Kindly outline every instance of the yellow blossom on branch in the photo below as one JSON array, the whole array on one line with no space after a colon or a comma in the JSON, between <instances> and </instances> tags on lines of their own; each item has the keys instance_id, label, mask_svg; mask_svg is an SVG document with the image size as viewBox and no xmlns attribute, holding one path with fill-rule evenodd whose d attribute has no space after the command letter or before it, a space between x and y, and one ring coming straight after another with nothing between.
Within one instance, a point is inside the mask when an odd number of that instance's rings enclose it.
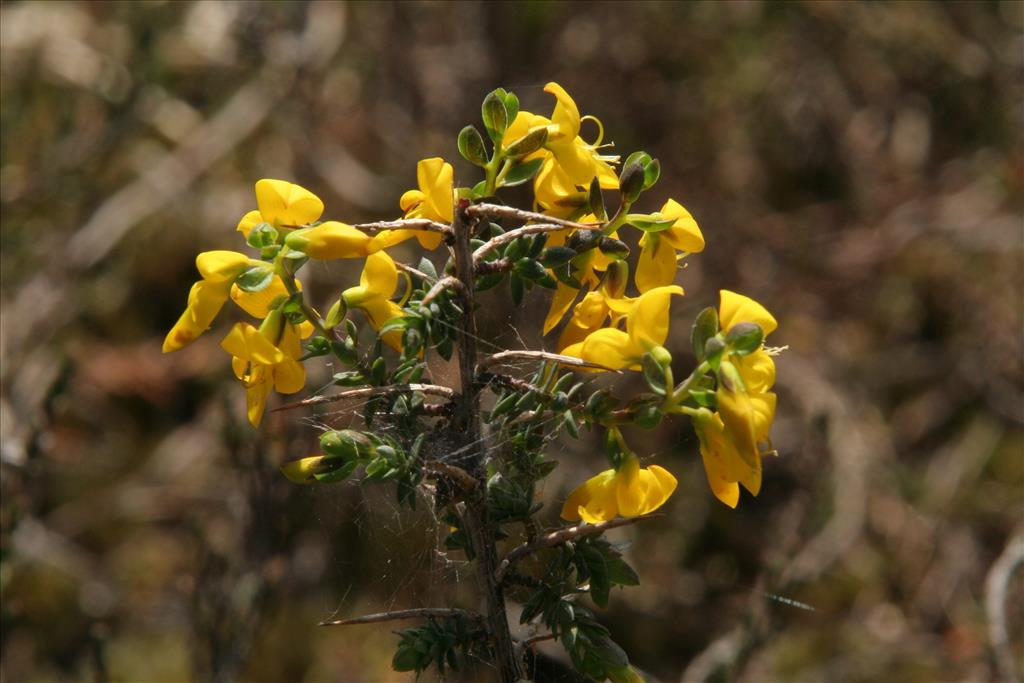
<instances>
[{"instance_id":1,"label":"yellow blossom on branch","mask_svg":"<svg viewBox=\"0 0 1024 683\"><path fill-rule=\"evenodd\" d=\"M389 320L404 315L402 308L391 299L398 287L398 272L393 260L386 252L380 251L368 257L361 275L359 285L346 289L341 296L348 307L361 309L367 316L372 327L377 331ZM397 351L401 350L401 333L396 330L385 333L382 340Z\"/></svg>"},{"instance_id":2,"label":"yellow blossom on branch","mask_svg":"<svg viewBox=\"0 0 1024 683\"><path fill-rule=\"evenodd\" d=\"M669 199L657 213L651 216L659 219L675 221L671 227L658 232L646 232L640 239L641 252L639 258L636 275L636 283L641 293L660 286L671 284L675 279L679 252L688 253L698 253L704 250L705 244L703 236L695 220L688 211L674 200Z\"/></svg>"},{"instance_id":3,"label":"yellow blossom on branch","mask_svg":"<svg viewBox=\"0 0 1024 683\"><path fill-rule=\"evenodd\" d=\"M214 319L228 299L234 280L252 263L261 263L237 252L219 250L200 253L196 259L196 265L202 277L190 290L186 309L166 336L163 345L163 353L177 350L191 343L208 329Z\"/></svg>"},{"instance_id":4,"label":"yellow blossom on branch","mask_svg":"<svg viewBox=\"0 0 1024 683\"><path fill-rule=\"evenodd\" d=\"M319 219L324 209L324 204L317 196L300 186L286 181L270 179L260 179L255 186L258 210L247 212L240 221L236 229L247 238L253 227L264 222L279 230L287 230L310 224Z\"/></svg>"},{"instance_id":5,"label":"yellow blossom on branch","mask_svg":"<svg viewBox=\"0 0 1024 683\"><path fill-rule=\"evenodd\" d=\"M665 503L677 487L677 479L669 472L656 464L642 469L636 456L629 454L619 468L606 470L591 478L578 487L569 495L562 508L561 517L569 521L583 520L589 523L594 523L611 520L617 516L634 517L650 513Z\"/></svg>"},{"instance_id":6,"label":"yellow blossom on branch","mask_svg":"<svg viewBox=\"0 0 1024 683\"><path fill-rule=\"evenodd\" d=\"M421 160L417 165L417 177L418 189L406 191L399 200L405 218L423 218L445 224L451 224L454 214L454 172L452 166L439 157ZM438 247L442 239L442 234L434 232L421 230L400 229L383 231L375 237L374 244L379 248L387 248L415 236L424 249L432 250Z\"/></svg>"}]
</instances>

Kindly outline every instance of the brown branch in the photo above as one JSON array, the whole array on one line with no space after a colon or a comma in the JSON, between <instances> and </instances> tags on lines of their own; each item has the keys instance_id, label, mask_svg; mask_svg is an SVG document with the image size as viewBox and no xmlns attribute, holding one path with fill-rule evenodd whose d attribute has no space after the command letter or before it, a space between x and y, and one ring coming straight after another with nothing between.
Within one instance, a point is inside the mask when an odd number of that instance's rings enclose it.
<instances>
[{"instance_id":1,"label":"brown branch","mask_svg":"<svg viewBox=\"0 0 1024 683\"><path fill-rule=\"evenodd\" d=\"M319 622L319 626L357 625L398 620L437 617L441 618L460 617L481 623L484 619L479 614L456 608L414 608L412 609L400 610L366 615L347 619Z\"/></svg>"},{"instance_id":2,"label":"brown branch","mask_svg":"<svg viewBox=\"0 0 1024 683\"><path fill-rule=\"evenodd\" d=\"M534 542L522 544L509 552L498 567L495 578L500 583L504 578L512 564L524 557L546 548L553 547L583 537L599 535L610 529L626 526L657 517L661 517L661 514L651 514L643 516L626 518L619 518L595 524L589 524L585 523L560 529L541 537Z\"/></svg>"},{"instance_id":3,"label":"brown branch","mask_svg":"<svg viewBox=\"0 0 1024 683\"><path fill-rule=\"evenodd\" d=\"M483 203L468 206L465 210L466 215L473 217L508 218L525 222L533 221L560 225L564 227L579 229L593 229L602 225L601 223L582 223L554 217L539 213L523 210L508 206Z\"/></svg>"},{"instance_id":4,"label":"brown branch","mask_svg":"<svg viewBox=\"0 0 1024 683\"><path fill-rule=\"evenodd\" d=\"M547 223L543 224L532 224L514 229L492 238L473 252L473 258L475 262L480 262L484 256L500 246L513 241L529 234L533 234L566 230L567 226L560 224Z\"/></svg>"},{"instance_id":5,"label":"brown branch","mask_svg":"<svg viewBox=\"0 0 1024 683\"><path fill-rule=\"evenodd\" d=\"M509 350L493 354L482 360L478 366L478 370L494 364L503 362L509 359L517 358L542 361L548 360L575 367L599 369L621 374L621 371L575 357L542 351L524 350Z\"/></svg>"},{"instance_id":6,"label":"brown branch","mask_svg":"<svg viewBox=\"0 0 1024 683\"><path fill-rule=\"evenodd\" d=\"M452 276L446 276L435 283L420 302L420 305L426 305L447 289L454 289L463 292L465 288L461 280Z\"/></svg>"},{"instance_id":7,"label":"brown branch","mask_svg":"<svg viewBox=\"0 0 1024 683\"><path fill-rule=\"evenodd\" d=\"M437 279L420 270L404 263L395 261L395 265L398 269L422 279L427 282L433 282Z\"/></svg>"},{"instance_id":8,"label":"brown branch","mask_svg":"<svg viewBox=\"0 0 1024 683\"><path fill-rule=\"evenodd\" d=\"M452 389L443 386L427 384L405 384L379 387L368 387L353 389L327 396L315 396L300 401L287 404L275 408L270 412L275 412L344 400L366 398L379 395L384 395L396 393L415 392L440 396L452 400L458 396Z\"/></svg>"},{"instance_id":9,"label":"brown branch","mask_svg":"<svg viewBox=\"0 0 1024 683\"><path fill-rule=\"evenodd\" d=\"M385 230L407 229L414 230L420 230L432 232L437 232L447 236L452 234L450 226L427 219L399 219L401 220L375 222L358 224L351 226L365 232L377 232Z\"/></svg>"},{"instance_id":10,"label":"brown branch","mask_svg":"<svg viewBox=\"0 0 1024 683\"><path fill-rule=\"evenodd\" d=\"M441 475L449 477L465 491L470 492L476 490L479 486L478 480L462 468L446 463L434 460L428 460L423 463L424 470L436 475Z\"/></svg>"}]
</instances>

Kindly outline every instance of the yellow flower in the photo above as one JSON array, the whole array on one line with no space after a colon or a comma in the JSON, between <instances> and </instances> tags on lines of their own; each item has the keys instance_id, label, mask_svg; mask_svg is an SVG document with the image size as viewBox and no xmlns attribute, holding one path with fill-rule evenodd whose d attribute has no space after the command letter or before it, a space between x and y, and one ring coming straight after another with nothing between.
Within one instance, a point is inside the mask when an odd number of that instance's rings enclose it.
<instances>
[{"instance_id":1,"label":"yellow flower","mask_svg":"<svg viewBox=\"0 0 1024 683\"><path fill-rule=\"evenodd\" d=\"M285 244L290 248L304 253L311 258L325 260L364 257L379 250L381 246L375 237L371 237L354 227L337 221L328 221L314 227L298 230L291 233L285 238Z\"/></svg>"},{"instance_id":2,"label":"yellow flower","mask_svg":"<svg viewBox=\"0 0 1024 683\"><path fill-rule=\"evenodd\" d=\"M550 150L558 164L565 172L569 180L576 186L588 186L593 178L597 175L602 189L618 189L618 179L613 169L597 150L601 140L592 145L585 142L579 135L582 121L577 106L562 86L554 82L549 82L543 90L556 98L556 105L551 117L552 124L545 147Z\"/></svg>"},{"instance_id":3,"label":"yellow flower","mask_svg":"<svg viewBox=\"0 0 1024 683\"><path fill-rule=\"evenodd\" d=\"M606 271L616 260L604 254L598 249L594 248L573 259L573 275L582 286L597 287L601 281L601 276L597 273ZM568 285L559 280L543 328L543 333L547 334L558 325L578 295L580 289ZM563 246L574 230L568 229L550 232L545 246L552 247ZM580 222L587 223L596 222L596 217L591 213L580 218ZM612 233L611 237L617 240L617 233Z\"/></svg>"},{"instance_id":4,"label":"yellow flower","mask_svg":"<svg viewBox=\"0 0 1024 683\"><path fill-rule=\"evenodd\" d=\"M236 376L246 388L247 416L252 426L259 426L264 411L267 398L272 388L283 394L297 393L305 385L305 371L298 359L301 354L301 329L282 320L279 312L275 311L269 325L265 323L262 330L245 323L237 323L220 344L232 357L232 366ZM280 340L275 344L266 334L277 337L279 332Z\"/></svg>"},{"instance_id":5,"label":"yellow flower","mask_svg":"<svg viewBox=\"0 0 1024 683\"><path fill-rule=\"evenodd\" d=\"M260 179L255 186L258 210L247 212L236 228L246 237L257 224L265 222L280 230L286 230L312 223L321 217L324 207L323 202L315 195L298 185L286 181L269 179Z\"/></svg>"},{"instance_id":6,"label":"yellow flower","mask_svg":"<svg viewBox=\"0 0 1024 683\"><path fill-rule=\"evenodd\" d=\"M568 521L585 520L588 524L611 520L617 516L632 517L643 515L655 510L665 503L677 486L677 479L662 467L655 465L641 469L636 457L630 454L618 470L607 470L589 479L571 493L562 507L561 517Z\"/></svg>"},{"instance_id":7,"label":"yellow flower","mask_svg":"<svg viewBox=\"0 0 1024 683\"><path fill-rule=\"evenodd\" d=\"M367 257L360 279L360 285L345 290L342 295L346 305L351 308L359 308L366 314L372 327L377 331L390 320L404 315L401 307L390 299L398 288L398 272L393 260L386 252L381 251ZM383 340L396 351L401 351L401 332L394 330L384 334Z\"/></svg>"},{"instance_id":8,"label":"yellow flower","mask_svg":"<svg viewBox=\"0 0 1024 683\"><path fill-rule=\"evenodd\" d=\"M706 243L696 222L688 211L674 200L669 199L655 216L664 219L674 219L675 223L667 229L656 233L645 232L640 241L641 250L636 275L637 288L642 292L661 286L670 284L674 281L677 268L678 252L697 253L702 252Z\"/></svg>"},{"instance_id":9,"label":"yellow flower","mask_svg":"<svg viewBox=\"0 0 1024 683\"><path fill-rule=\"evenodd\" d=\"M610 326L614 328L622 318L628 314L636 298L624 296L625 280L628 275L628 268L621 261L621 266L610 269L606 277L599 288L586 294L573 310L573 314L560 336L557 348L561 350L584 341L591 333L603 327L606 321L611 318ZM618 273L622 273L621 277L613 277Z\"/></svg>"},{"instance_id":10,"label":"yellow flower","mask_svg":"<svg viewBox=\"0 0 1024 683\"><path fill-rule=\"evenodd\" d=\"M683 288L674 285L651 289L633 301L626 316L626 331L615 328L603 328L590 333L584 340L562 350L563 354L577 357L614 369L639 369L644 354L663 345L668 335L670 298L674 294L683 295Z\"/></svg>"},{"instance_id":11,"label":"yellow flower","mask_svg":"<svg viewBox=\"0 0 1024 683\"><path fill-rule=\"evenodd\" d=\"M715 413L702 408L694 418L694 425L700 441L702 457L710 487L717 498L730 507L737 507L740 484L755 496L759 493L762 479L762 453L770 450L770 428L775 416L776 395L769 391L775 380L775 364L768 353L761 349L747 355L730 354L724 362L734 366L740 382L735 382L728 371L722 373L716 395L719 410ZM761 326L766 335L777 327L777 322L763 306L750 298L723 289L720 294L720 325L724 333L740 322L752 322Z\"/></svg>"},{"instance_id":12,"label":"yellow flower","mask_svg":"<svg viewBox=\"0 0 1024 683\"><path fill-rule=\"evenodd\" d=\"M189 344L206 331L228 298L234 281L251 263L260 263L241 253L220 250L200 253L196 260L197 267L203 279L195 283L190 291L186 309L179 319L166 336L163 345L163 353L177 350Z\"/></svg>"},{"instance_id":13,"label":"yellow flower","mask_svg":"<svg viewBox=\"0 0 1024 683\"><path fill-rule=\"evenodd\" d=\"M451 224L454 214L454 194L453 167L439 156L419 161L417 165L417 175L418 189L406 191L400 199L400 206L404 213L404 218L423 218L445 224ZM379 248L387 248L415 236L424 249L433 250L440 244L442 237L440 233L421 230L385 230L375 237L374 242Z\"/></svg>"}]
</instances>

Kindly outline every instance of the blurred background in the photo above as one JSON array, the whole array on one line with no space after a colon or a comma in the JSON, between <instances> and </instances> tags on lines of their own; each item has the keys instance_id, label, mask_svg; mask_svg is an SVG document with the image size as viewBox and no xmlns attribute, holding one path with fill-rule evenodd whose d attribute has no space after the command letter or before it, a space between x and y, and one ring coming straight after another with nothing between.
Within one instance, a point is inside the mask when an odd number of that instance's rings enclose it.
<instances>
[{"instance_id":1,"label":"blurred background","mask_svg":"<svg viewBox=\"0 0 1024 683\"><path fill-rule=\"evenodd\" d=\"M328 218L357 222L397 217L400 192L415 185L415 161L438 154L455 163L458 181L477 181L455 150L457 130L479 120L479 102L495 86L514 90L527 110L550 114L547 80L565 85L584 114L598 115L621 154L644 148L662 161L662 180L643 200L650 211L671 196L693 211L709 245L680 275L688 296L673 306L672 350L681 372L692 361L687 340L692 317L727 287L761 300L781 323L769 342L790 347L778 361L779 412L762 492L729 511L707 489L693 432L683 421L628 436L637 450L679 475L680 487L660 521L614 532L643 580L598 614L637 665L659 681L1005 681L1020 677L1024 645L1024 372L1022 366L1024 4L1019 2L905 3L297 3L153 2L4 2L0 8L0 201L2 205L2 502L0 506L0 673L5 681L406 681L390 669L395 624L319 629L319 620L432 604L473 581L461 557L437 551L438 523L424 499L415 514L398 510L391 490L340 484L317 488L289 485L275 466L312 452L320 421L298 412L272 414L257 432L244 421L244 400L214 333L174 355L161 355L161 340L184 307L198 250L240 248L235 222L254 205L253 183L263 176L296 181L325 199ZM553 526L564 491L604 466L593 441L560 443L551 454L562 463L547 483L545 521ZM513 347L537 346L543 292L518 311L487 318L483 335ZM359 262L307 267L308 288L320 305L358 275ZM356 419L337 411L330 425Z\"/></svg>"}]
</instances>

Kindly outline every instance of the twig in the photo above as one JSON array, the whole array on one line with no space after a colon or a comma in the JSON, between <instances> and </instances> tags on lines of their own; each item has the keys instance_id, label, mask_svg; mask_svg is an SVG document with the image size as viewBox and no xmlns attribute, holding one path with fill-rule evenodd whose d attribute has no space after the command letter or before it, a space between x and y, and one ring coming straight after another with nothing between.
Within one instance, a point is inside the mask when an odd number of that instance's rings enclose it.
<instances>
[{"instance_id":1,"label":"twig","mask_svg":"<svg viewBox=\"0 0 1024 683\"><path fill-rule=\"evenodd\" d=\"M401 229L420 230L440 233L444 235L451 235L451 228L447 225L426 219L401 219L392 221L385 221L357 224L351 226L365 232L377 232L385 230L394 230Z\"/></svg>"},{"instance_id":2,"label":"twig","mask_svg":"<svg viewBox=\"0 0 1024 683\"><path fill-rule=\"evenodd\" d=\"M1007 594L1011 576L1020 567L1024 564L1024 534L1019 534L1010 540L1003 552L991 568L986 578L985 591L985 606L988 619L988 632L990 643L994 652L1000 679L1017 683L1022 680L1016 668L1014 655L1011 646L1006 621Z\"/></svg>"},{"instance_id":3,"label":"twig","mask_svg":"<svg viewBox=\"0 0 1024 683\"><path fill-rule=\"evenodd\" d=\"M422 305L426 305L438 296L445 290L449 288L464 292L465 288L461 280L452 276L446 276L436 282L419 303Z\"/></svg>"},{"instance_id":4,"label":"twig","mask_svg":"<svg viewBox=\"0 0 1024 683\"><path fill-rule=\"evenodd\" d=\"M287 404L275 408L270 412L275 412L350 399L365 398L378 395L385 395L393 393L418 392L440 396L450 399L456 398L457 394L452 389L443 386L428 384L405 384L379 387L369 387L353 389L327 396L315 396L300 401Z\"/></svg>"},{"instance_id":5,"label":"twig","mask_svg":"<svg viewBox=\"0 0 1024 683\"><path fill-rule=\"evenodd\" d=\"M508 206L483 203L468 206L465 211L468 216L475 217L488 217L509 218L525 222L532 221L554 224L577 229L592 229L601 225L601 223L582 223L558 218L539 213L523 210Z\"/></svg>"},{"instance_id":6,"label":"twig","mask_svg":"<svg viewBox=\"0 0 1024 683\"><path fill-rule=\"evenodd\" d=\"M483 617L479 614L456 608L414 608L412 609L400 610L366 615L347 619L320 622L318 626L355 625L408 619L438 617L442 618L455 617L461 617L478 622L483 622Z\"/></svg>"},{"instance_id":7,"label":"twig","mask_svg":"<svg viewBox=\"0 0 1024 683\"><path fill-rule=\"evenodd\" d=\"M420 270L404 263L395 261L395 265L398 269L415 276L427 282L434 282L436 278L427 274Z\"/></svg>"},{"instance_id":8,"label":"twig","mask_svg":"<svg viewBox=\"0 0 1024 683\"><path fill-rule=\"evenodd\" d=\"M599 535L610 529L631 525L643 521L662 516L661 514L650 514L644 516L625 518L620 518L594 524L586 523L560 529L541 537L533 542L523 544L510 551L502 561L497 570L495 578L499 583L503 580L511 565L521 558L546 548L553 547L578 538L589 536Z\"/></svg>"},{"instance_id":9,"label":"twig","mask_svg":"<svg viewBox=\"0 0 1024 683\"><path fill-rule=\"evenodd\" d=\"M434 460L428 460L423 463L423 468L429 472L446 476L453 480L465 491L470 492L478 488L479 482L465 470L457 466Z\"/></svg>"},{"instance_id":10,"label":"twig","mask_svg":"<svg viewBox=\"0 0 1024 683\"><path fill-rule=\"evenodd\" d=\"M532 224L511 230L500 235L495 236L479 247L473 253L473 258L475 262L481 261L485 255L502 245L513 241L527 235L540 233L562 231L567 229L566 225L549 223L543 224Z\"/></svg>"},{"instance_id":11,"label":"twig","mask_svg":"<svg viewBox=\"0 0 1024 683\"><path fill-rule=\"evenodd\" d=\"M483 359L478 366L478 371L492 365L516 358L534 360L548 360L575 367L599 369L621 374L621 371L610 368L601 364L588 361L576 357L542 351L522 350L509 350L493 354Z\"/></svg>"}]
</instances>

